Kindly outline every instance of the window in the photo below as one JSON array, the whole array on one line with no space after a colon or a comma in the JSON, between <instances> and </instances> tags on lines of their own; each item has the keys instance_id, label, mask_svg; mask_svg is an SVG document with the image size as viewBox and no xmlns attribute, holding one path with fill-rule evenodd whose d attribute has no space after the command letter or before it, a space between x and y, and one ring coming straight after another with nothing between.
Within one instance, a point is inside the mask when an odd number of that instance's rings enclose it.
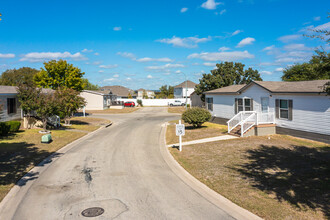
<instances>
[{"instance_id":1,"label":"window","mask_svg":"<svg viewBox=\"0 0 330 220\"><path fill-rule=\"evenodd\" d=\"M213 98L206 98L207 105L207 109L211 111L213 111Z\"/></svg>"},{"instance_id":2,"label":"window","mask_svg":"<svg viewBox=\"0 0 330 220\"><path fill-rule=\"evenodd\" d=\"M282 100L281 98L280 103L280 107L279 105L280 111L280 118L289 119L289 107L288 100Z\"/></svg>"},{"instance_id":3,"label":"window","mask_svg":"<svg viewBox=\"0 0 330 220\"><path fill-rule=\"evenodd\" d=\"M241 111L251 111L253 110L252 105L252 99L248 98L238 98L237 101L237 113Z\"/></svg>"},{"instance_id":4,"label":"window","mask_svg":"<svg viewBox=\"0 0 330 220\"><path fill-rule=\"evenodd\" d=\"M14 98L7 98L7 112L8 114L12 114L16 113L16 99Z\"/></svg>"}]
</instances>

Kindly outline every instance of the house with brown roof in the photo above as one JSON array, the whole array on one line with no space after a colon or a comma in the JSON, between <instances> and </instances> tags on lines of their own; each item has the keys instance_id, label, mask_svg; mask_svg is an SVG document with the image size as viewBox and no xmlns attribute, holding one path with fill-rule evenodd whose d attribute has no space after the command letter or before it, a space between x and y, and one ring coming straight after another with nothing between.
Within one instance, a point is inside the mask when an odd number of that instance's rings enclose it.
<instances>
[{"instance_id":1,"label":"house with brown roof","mask_svg":"<svg viewBox=\"0 0 330 220\"><path fill-rule=\"evenodd\" d=\"M118 99L127 98L129 97L129 93L132 97L132 98L136 98L136 94L134 90L127 88L123 86L116 85L114 86L104 86L100 88L100 91L111 91L112 94L116 96L117 96Z\"/></svg>"},{"instance_id":2,"label":"house with brown roof","mask_svg":"<svg viewBox=\"0 0 330 220\"><path fill-rule=\"evenodd\" d=\"M330 96L323 91L323 87L328 80L316 80L314 81L280 82L270 81L255 81L245 85L233 85L205 92L206 108L210 111L213 116L213 120L223 123L227 123L229 132L235 133L242 136L256 135L274 133L287 134L302 137L307 137L313 139L330 143Z\"/></svg>"},{"instance_id":3,"label":"house with brown roof","mask_svg":"<svg viewBox=\"0 0 330 220\"><path fill-rule=\"evenodd\" d=\"M188 99L193 92L194 92L196 83L193 82L189 80L187 80L178 85L174 86L174 97L177 98L184 98L188 97Z\"/></svg>"},{"instance_id":4,"label":"house with brown roof","mask_svg":"<svg viewBox=\"0 0 330 220\"><path fill-rule=\"evenodd\" d=\"M80 96L84 98L86 102L85 109L88 110L102 110L110 108L110 105L111 107L113 101L115 101L116 97L110 90L101 90L95 91L87 90L83 90L80 94Z\"/></svg>"}]
</instances>

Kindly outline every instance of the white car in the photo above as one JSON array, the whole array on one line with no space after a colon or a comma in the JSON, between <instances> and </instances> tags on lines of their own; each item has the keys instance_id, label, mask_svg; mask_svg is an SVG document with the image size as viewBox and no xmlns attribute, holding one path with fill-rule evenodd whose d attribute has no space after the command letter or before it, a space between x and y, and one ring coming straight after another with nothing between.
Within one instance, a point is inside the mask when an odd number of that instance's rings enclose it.
<instances>
[{"instance_id":1,"label":"white car","mask_svg":"<svg viewBox=\"0 0 330 220\"><path fill-rule=\"evenodd\" d=\"M168 104L171 106L185 106L185 103L179 100L173 100L175 101Z\"/></svg>"}]
</instances>

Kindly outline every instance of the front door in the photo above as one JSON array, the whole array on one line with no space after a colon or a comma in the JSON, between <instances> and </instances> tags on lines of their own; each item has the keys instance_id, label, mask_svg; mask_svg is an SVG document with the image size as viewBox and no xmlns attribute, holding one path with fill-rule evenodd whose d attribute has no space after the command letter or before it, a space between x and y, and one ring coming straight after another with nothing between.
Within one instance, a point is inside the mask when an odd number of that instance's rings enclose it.
<instances>
[{"instance_id":1,"label":"front door","mask_svg":"<svg viewBox=\"0 0 330 220\"><path fill-rule=\"evenodd\" d=\"M261 112L264 113L268 113L269 111L269 98L267 97L262 97L261 100Z\"/></svg>"}]
</instances>

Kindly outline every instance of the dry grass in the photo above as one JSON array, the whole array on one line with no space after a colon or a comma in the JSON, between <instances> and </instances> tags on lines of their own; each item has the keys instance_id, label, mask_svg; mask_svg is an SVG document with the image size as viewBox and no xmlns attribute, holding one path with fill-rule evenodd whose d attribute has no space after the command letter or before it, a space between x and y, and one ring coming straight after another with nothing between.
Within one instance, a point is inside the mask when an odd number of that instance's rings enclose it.
<instances>
[{"instance_id":1,"label":"dry grass","mask_svg":"<svg viewBox=\"0 0 330 220\"><path fill-rule=\"evenodd\" d=\"M185 145L181 153L176 149L170 149L173 156L185 169L202 182L211 188L235 203L265 219L326 219L330 217L329 197L330 193L330 145L281 135L272 135L269 140L267 137L251 137L186 146Z\"/></svg>"},{"instance_id":2,"label":"dry grass","mask_svg":"<svg viewBox=\"0 0 330 220\"><path fill-rule=\"evenodd\" d=\"M87 110L86 113L93 114L93 113L96 114L118 114L127 113L131 113L141 108L139 107L125 107L127 108L119 109L113 109L97 110Z\"/></svg>"},{"instance_id":3,"label":"dry grass","mask_svg":"<svg viewBox=\"0 0 330 220\"><path fill-rule=\"evenodd\" d=\"M195 140L212 137L220 136L226 134L227 130L227 126L208 122L205 122L201 128L195 128L189 124L185 124L185 134L182 139L183 142ZM178 120L176 121L171 121L169 126L167 128L166 136L166 140L167 144L174 144L179 142L179 138L180 137L176 136L175 130L175 126L178 122Z\"/></svg>"},{"instance_id":4,"label":"dry grass","mask_svg":"<svg viewBox=\"0 0 330 220\"><path fill-rule=\"evenodd\" d=\"M168 107L168 113L177 113L181 114L185 111L185 107L183 106L178 106L174 107Z\"/></svg>"},{"instance_id":5,"label":"dry grass","mask_svg":"<svg viewBox=\"0 0 330 220\"><path fill-rule=\"evenodd\" d=\"M46 144L40 143L42 134L38 133L40 129L20 130L19 132L0 138L0 201L1 201L18 180L30 170L48 156L69 143L85 135L89 132L95 130L103 124L110 122L106 120L93 118L73 118L72 123L73 125L67 128L59 130L52 130L51 132L53 142Z\"/></svg>"}]
</instances>

